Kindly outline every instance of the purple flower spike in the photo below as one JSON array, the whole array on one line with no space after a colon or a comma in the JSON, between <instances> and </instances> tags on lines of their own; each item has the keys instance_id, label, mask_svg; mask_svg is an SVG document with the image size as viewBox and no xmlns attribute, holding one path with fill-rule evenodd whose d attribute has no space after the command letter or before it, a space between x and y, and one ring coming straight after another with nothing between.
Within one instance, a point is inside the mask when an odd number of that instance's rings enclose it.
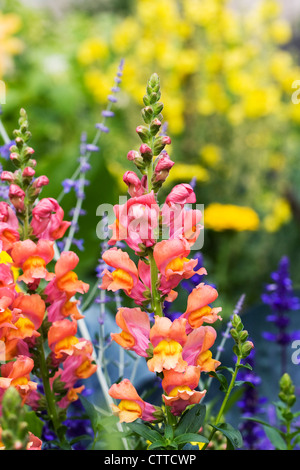
<instances>
[{"instance_id":1,"label":"purple flower spike","mask_svg":"<svg viewBox=\"0 0 300 470\"><path fill-rule=\"evenodd\" d=\"M290 334L287 330L290 324L290 317L289 313L300 309L300 299L294 295L292 281L289 274L289 258L285 256L280 259L278 270L272 273L271 274L272 283L265 286L264 291L261 297L264 304L268 305L271 311L269 315L266 316L266 320L274 325L278 332L264 332L263 337L268 341L278 344L281 348L281 364L282 374L286 372L287 352L287 348L291 341L299 336L300 332L294 332Z\"/></svg>"}]
</instances>

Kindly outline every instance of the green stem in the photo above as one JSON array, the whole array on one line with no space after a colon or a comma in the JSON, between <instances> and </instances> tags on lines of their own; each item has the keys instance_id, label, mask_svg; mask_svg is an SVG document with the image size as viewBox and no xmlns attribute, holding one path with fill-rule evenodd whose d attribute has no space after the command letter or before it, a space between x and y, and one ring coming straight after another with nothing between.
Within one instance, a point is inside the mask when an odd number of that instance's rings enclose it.
<instances>
[{"instance_id":1,"label":"green stem","mask_svg":"<svg viewBox=\"0 0 300 470\"><path fill-rule=\"evenodd\" d=\"M215 422L217 426L220 422L223 416L226 405L232 390L234 386L237 375L241 361L241 357L238 357L237 360L235 367L234 374L233 372L232 377L228 388L224 398ZM203 446L202 450L205 450L209 443L212 439L217 429L213 428L210 435L208 441L210 441Z\"/></svg>"},{"instance_id":2,"label":"green stem","mask_svg":"<svg viewBox=\"0 0 300 470\"><path fill-rule=\"evenodd\" d=\"M161 297L157 288L158 276L158 271L156 263L153 254L153 252L150 248L148 258L149 256L150 267L151 277L152 305L155 315L162 317L163 315Z\"/></svg>"},{"instance_id":3,"label":"green stem","mask_svg":"<svg viewBox=\"0 0 300 470\"><path fill-rule=\"evenodd\" d=\"M46 362L44 347L44 343L43 334L40 330L41 335L38 342L39 361L41 377L42 379L45 396L48 415L52 423L54 431L61 444L65 444L65 439L61 437L59 431L60 423L56 407L55 399L50 383L48 369Z\"/></svg>"}]
</instances>

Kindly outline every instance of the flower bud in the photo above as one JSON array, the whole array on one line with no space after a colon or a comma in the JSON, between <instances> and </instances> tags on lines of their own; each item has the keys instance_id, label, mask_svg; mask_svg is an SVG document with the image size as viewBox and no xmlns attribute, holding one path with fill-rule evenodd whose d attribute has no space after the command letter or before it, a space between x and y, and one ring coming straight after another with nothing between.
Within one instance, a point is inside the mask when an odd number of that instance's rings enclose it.
<instances>
[{"instance_id":1,"label":"flower bud","mask_svg":"<svg viewBox=\"0 0 300 470\"><path fill-rule=\"evenodd\" d=\"M12 183L14 180L14 174L12 172L8 171L2 171L1 176L1 180L4 181L9 182L7 183Z\"/></svg>"},{"instance_id":2,"label":"flower bud","mask_svg":"<svg viewBox=\"0 0 300 470\"><path fill-rule=\"evenodd\" d=\"M171 144L171 140L169 136L160 136L156 138L154 144L154 154L155 156L160 154L165 147L167 145Z\"/></svg>"},{"instance_id":3,"label":"flower bud","mask_svg":"<svg viewBox=\"0 0 300 470\"><path fill-rule=\"evenodd\" d=\"M18 212L22 212L24 209L24 203L25 193L19 186L15 184L11 184L9 190L9 198L11 202L15 208Z\"/></svg>"},{"instance_id":4,"label":"flower bud","mask_svg":"<svg viewBox=\"0 0 300 470\"><path fill-rule=\"evenodd\" d=\"M30 178L34 176L35 174L35 170L29 166L25 167L22 173L22 176L25 178Z\"/></svg>"},{"instance_id":5,"label":"flower bud","mask_svg":"<svg viewBox=\"0 0 300 470\"><path fill-rule=\"evenodd\" d=\"M254 347L253 343L251 341L247 341L241 345L241 354L243 358L245 358L249 355L251 351Z\"/></svg>"},{"instance_id":6,"label":"flower bud","mask_svg":"<svg viewBox=\"0 0 300 470\"><path fill-rule=\"evenodd\" d=\"M142 144L140 147L139 152L140 150L141 155L144 160L149 160L151 161L153 157L153 153L151 148L146 144Z\"/></svg>"},{"instance_id":7,"label":"flower bud","mask_svg":"<svg viewBox=\"0 0 300 470\"><path fill-rule=\"evenodd\" d=\"M143 143L148 143L151 138L151 136L150 132L146 126L143 126L141 125L136 128L136 131L141 139Z\"/></svg>"},{"instance_id":8,"label":"flower bud","mask_svg":"<svg viewBox=\"0 0 300 470\"><path fill-rule=\"evenodd\" d=\"M127 159L130 161L135 161L138 157L139 159L139 153L136 151L133 150L129 151L127 155Z\"/></svg>"},{"instance_id":9,"label":"flower bud","mask_svg":"<svg viewBox=\"0 0 300 470\"><path fill-rule=\"evenodd\" d=\"M151 106L146 106L146 107L142 109L142 116L145 122L145 123L149 124L151 121L153 117L154 112Z\"/></svg>"},{"instance_id":10,"label":"flower bud","mask_svg":"<svg viewBox=\"0 0 300 470\"><path fill-rule=\"evenodd\" d=\"M150 132L153 136L157 134L161 126L161 121L158 119L156 118L151 122L150 127Z\"/></svg>"}]
</instances>

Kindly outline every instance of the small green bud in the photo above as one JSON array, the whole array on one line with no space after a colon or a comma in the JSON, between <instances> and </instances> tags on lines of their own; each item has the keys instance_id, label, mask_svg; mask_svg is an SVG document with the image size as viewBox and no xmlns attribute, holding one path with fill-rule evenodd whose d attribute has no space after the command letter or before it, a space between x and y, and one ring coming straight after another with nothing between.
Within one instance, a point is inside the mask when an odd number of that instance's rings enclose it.
<instances>
[{"instance_id":1,"label":"small green bud","mask_svg":"<svg viewBox=\"0 0 300 470\"><path fill-rule=\"evenodd\" d=\"M158 116L161 112L162 111L164 106L162 102L158 102L154 104L153 105L153 110L155 115Z\"/></svg>"},{"instance_id":2,"label":"small green bud","mask_svg":"<svg viewBox=\"0 0 300 470\"><path fill-rule=\"evenodd\" d=\"M136 132L137 132L142 141L142 142L147 143L149 142L152 136L151 136L150 132L146 126L143 126L141 125L136 128Z\"/></svg>"},{"instance_id":3,"label":"small green bud","mask_svg":"<svg viewBox=\"0 0 300 470\"><path fill-rule=\"evenodd\" d=\"M161 127L161 121L156 118L150 123L150 132L153 136L157 134L159 131Z\"/></svg>"},{"instance_id":4,"label":"small green bud","mask_svg":"<svg viewBox=\"0 0 300 470\"><path fill-rule=\"evenodd\" d=\"M151 106L147 106L142 109L142 116L145 122L145 123L149 124L152 120L154 115L154 112Z\"/></svg>"},{"instance_id":5,"label":"small green bud","mask_svg":"<svg viewBox=\"0 0 300 470\"><path fill-rule=\"evenodd\" d=\"M252 342L251 341L247 341L241 345L241 354L243 358L246 358L250 353L254 346Z\"/></svg>"}]
</instances>

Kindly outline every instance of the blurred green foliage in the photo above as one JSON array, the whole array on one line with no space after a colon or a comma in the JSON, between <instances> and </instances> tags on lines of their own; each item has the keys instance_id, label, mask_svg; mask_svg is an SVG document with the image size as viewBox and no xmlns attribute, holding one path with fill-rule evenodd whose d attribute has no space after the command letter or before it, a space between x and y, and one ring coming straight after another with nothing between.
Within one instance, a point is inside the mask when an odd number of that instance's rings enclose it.
<instances>
[{"instance_id":1,"label":"blurred green foliage","mask_svg":"<svg viewBox=\"0 0 300 470\"><path fill-rule=\"evenodd\" d=\"M261 216L262 227L255 231L206 231L203 253L210 280L218 286L222 303L229 311L244 291L250 301L258 302L262 287L284 253L291 258L291 275L297 288L299 284L299 184L300 178L298 160L300 112L290 101L292 81L300 78L297 56L289 49L293 43L285 24L278 20L275 1L263 0L261 17L250 16L239 26L224 0L198 0L194 16L190 1L167 0L153 3L149 10L149 0L80 1L75 0L62 10L44 7L30 8L23 2L2 1L2 14L16 14L22 22L16 35L23 44L22 52L13 56L13 66L2 76L7 86L7 99L3 109L3 121L10 135L16 125L19 109L25 108L29 116L38 174L46 174L51 182L42 195L56 198L60 193L62 180L70 177L77 166L81 133L86 131L90 142L95 134L95 123L100 122L109 88L114 85L114 78L120 58L125 58L124 80L114 110L116 114L109 122L110 133L101 135L99 152L92 155L84 208L88 215L80 217L80 230L76 237L85 239L85 250L80 259L79 276L87 280L92 279L100 252L96 231L97 222L96 209L102 203L118 204L119 194L126 194L126 188L120 182L123 169L133 169L126 159L127 152L139 144L134 130L140 122L140 105L148 74L158 70L160 75L167 122L172 140L172 159L179 163L161 197L176 183L198 177L196 189L198 202L207 205L215 201L252 207ZM86 55L96 43L85 43L89 40L98 40L106 46L102 57L79 60L79 51ZM62 203L66 216L76 203L74 193L65 195ZM282 199L288 204L287 213L272 214ZM267 220L277 229L265 230ZM9 170L9 162L3 161L4 168ZM222 61L226 57L226 67Z\"/></svg>"}]
</instances>

